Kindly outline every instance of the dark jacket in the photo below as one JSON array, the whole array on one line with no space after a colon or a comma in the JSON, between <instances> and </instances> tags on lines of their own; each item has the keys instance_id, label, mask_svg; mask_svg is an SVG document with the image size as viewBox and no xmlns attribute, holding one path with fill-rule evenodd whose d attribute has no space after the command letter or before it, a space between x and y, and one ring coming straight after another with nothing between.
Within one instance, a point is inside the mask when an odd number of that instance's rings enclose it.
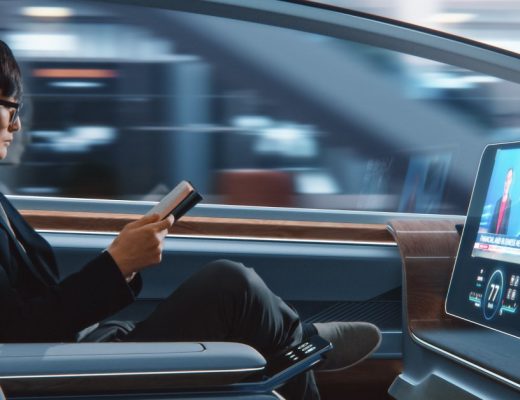
<instances>
[{"instance_id":1,"label":"dark jacket","mask_svg":"<svg viewBox=\"0 0 520 400\"><path fill-rule=\"evenodd\" d=\"M500 208L502 197L499 198L496 203L493 214L492 219L489 225L488 232L491 233L503 234L507 234L509 222L510 213L511 205L511 199L509 195L506 201L505 208L502 221L500 228L498 232L496 232L497 228L498 221Z\"/></svg>"},{"instance_id":2,"label":"dark jacket","mask_svg":"<svg viewBox=\"0 0 520 400\"><path fill-rule=\"evenodd\" d=\"M14 238L10 230L0 217L0 342L50 342L73 341L77 332L94 323L106 318L132 302L141 287L141 277L136 277L129 286L109 253L105 251L88 263L79 271L60 281L58 268L52 248L44 238L34 231L6 198L0 193L0 201L5 210L18 239ZM24 251L19 243L23 244Z\"/></svg>"}]
</instances>

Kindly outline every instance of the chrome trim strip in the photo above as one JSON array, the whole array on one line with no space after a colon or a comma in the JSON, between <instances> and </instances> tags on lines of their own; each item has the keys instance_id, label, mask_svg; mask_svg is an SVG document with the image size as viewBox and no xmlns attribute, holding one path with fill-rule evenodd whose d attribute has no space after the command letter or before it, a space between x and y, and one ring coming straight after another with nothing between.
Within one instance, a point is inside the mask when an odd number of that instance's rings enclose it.
<instances>
[{"instance_id":1,"label":"chrome trim strip","mask_svg":"<svg viewBox=\"0 0 520 400\"><path fill-rule=\"evenodd\" d=\"M111 236L118 235L119 232L113 231L83 231L77 230L79 231L71 230L64 230L42 229L36 229L34 230L40 234L50 233L53 234L75 234L96 235L102 235Z\"/></svg>"},{"instance_id":2,"label":"chrome trim strip","mask_svg":"<svg viewBox=\"0 0 520 400\"><path fill-rule=\"evenodd\" d=\"M432 234L430 233L439 234L450 234L454 233L453 231L441 230L397 230L394 232L401 234Z\"/></svg>"},{"instance_id":3,"label":"chrome trim strip","mask_svg":"<svg viewBox=\"0 0 520 400\"><path fill-rule=\"evenodd\" d=\"M280 395L277 391L273 390L272 393L278 400L286 400L285 398Z\"/></svg>"},{"instance_id":4,"label":"chrome trim strip","mask_svg":"<svg viewBox=\"0 0 520 400\"><path fill-rule=\"evenodd\" d=\"M499 381L506 384L511 387L517 390L520 390L520 383L511 380L471 362L452 353L442 349L418 337L412 332L410 330L410 335L415 342L420 345L426 348L444 356L452 360L464 365L477 371L489 377Z\"/></svg>"},{"instance_id":5,"label":"chrome trim strip","mask_svg":"<svg viewBox=\"0 0 520 400\"><path fill-rule=\"evenodd\" d=\"M175 371L157 371L125 372L90 373L62 374L27 375L11 375L13 376L6 375L0 376L0 383L2 380L15 379L29 379L70 378L98 377L119 376L141 376L164 375L193 374L225 373L250 372L261 371L265 367L257 367L255 368L245 368L221 370L197 370Z\"/></svg>"},{"instance_id":6,"label":"chrome trim strip","mask_svg":"<svg viewBox=\"0 0 520 400\"><path fill-rule=\"evenodd\" d=\"M157 201L131 200L108 199L90 198L65 197L45 196L22 195L5 195L10 200L18 201L16 200L24 201L24 200L40 202L45 201L60 203L64 203L67 202L72 203L89 204L106 204L129 205L148 205L152 206L158 203Z\"/></svg>"},{"instance_id":7,"label":"chrome trim strip","mask_svg":"<svg viewBox=\"0 0 520 400\"><path fill-rule=\"evenodd\" d=\"M293 208L285 207L245 206L218 204L199 204L190 211L189 215L196 217L230 218L261 219L315 222L354 223L372 223L387 224L390 219L418 219L436 220L450 218L464 218L464 216L456 215L422 214L392 212L344 210L336 209ZM93 199L69 198L35 196L7 195L19 210L61 211L80 212L99 212L103 213L136 214L142 215L158 202L154 201L128 200Z\"/></svg>"},{"instance_id":8,"label":"chrome trim strip","mask_svg":"<svg viewBox=\"0 0 520 400\"><path fill-rule=\"evenodd\" d=\"M434 219L457 218L465 218L465 215L452 215L417 213L395 212L362 210L362 211L355 210L327 209L288 207L255 206L241 205L214 204L201 203L195 207L252 211L264 210L267 211L278 210L286 212L300 211L309 212L316 212L328 214L368 215L373 216L388 216L394 218L401 218L410 217L423 219L426 218ZM131 200L105 199L87 198L62 197L23 195L5 195L9 200L37 202L46 201L60 203L99 204L105 204L149 206L155 206L159 201Z\"/></svg>"},{"instance_id":9,"label":"chrome trim strip","mask_svg":"<svg viewBox=\"0 0 520 400\"><path fill-rule=\"evenodd\" d=\"M364 241L342 240L301 239L274 238L254 237L246 237L205 235L190 235L168 234L167 238L197 239L220 240L245 241L274 242L301 243L332 244L360 245L367 246L378 246L397 247L396 242L374 242ZM118 234L118 232L94 231L55 230L37 229L37 233L73 234L96 235L102 235L113 236Z\"/></svg>"}]
</instances>

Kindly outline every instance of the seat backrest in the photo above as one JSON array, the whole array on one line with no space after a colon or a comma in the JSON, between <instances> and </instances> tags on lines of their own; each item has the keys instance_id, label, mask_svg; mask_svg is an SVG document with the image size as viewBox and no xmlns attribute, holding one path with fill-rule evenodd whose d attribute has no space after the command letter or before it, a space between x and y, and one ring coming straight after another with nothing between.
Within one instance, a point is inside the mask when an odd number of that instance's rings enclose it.
<instances>
[{"instance_id":1,"label":"seat backrest","mask_svg":"<svg viewBox=\"0 0 520 400\"><path fill-rule=\"evenodd\" d=\"M291 174L285 171L244 169L245 170L229 170L220 172L217 178L217 191L223 198L223 203L227 204L284 207L291 207L294 203L293 197L294 189L293 178Z\"/></svg>"}]
</instances>

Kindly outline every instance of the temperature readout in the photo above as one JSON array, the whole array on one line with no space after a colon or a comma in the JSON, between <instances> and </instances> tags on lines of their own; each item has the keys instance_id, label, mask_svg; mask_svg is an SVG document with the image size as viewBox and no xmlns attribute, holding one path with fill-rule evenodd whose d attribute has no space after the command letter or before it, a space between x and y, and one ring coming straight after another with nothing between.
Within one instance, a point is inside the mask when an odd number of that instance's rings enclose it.
<instances>
[{"instance_id":1,"label":"temperature readout","mask_svg":"<svg viewBox=\"0 0 520 400\"><path fill-rule=\"evenodd\" d=\"M482 309L483 316L487 320L491 320L497 316L501 316L506 313L513 314L517 312L518 308L518 301L520 286L520 274L513 274L506 280L501 269L496 269L489 275L485 268L481 268L476 278L475 285L469 294L469 301L473 303L475 307Z\"/></svg>"}]
</instances>

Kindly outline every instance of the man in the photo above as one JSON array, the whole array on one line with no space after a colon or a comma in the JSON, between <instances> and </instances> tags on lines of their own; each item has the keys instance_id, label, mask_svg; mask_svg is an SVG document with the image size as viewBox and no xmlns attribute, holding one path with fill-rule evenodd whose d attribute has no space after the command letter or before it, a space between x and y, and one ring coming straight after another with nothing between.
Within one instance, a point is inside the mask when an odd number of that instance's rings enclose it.
<instances>
[{"instance_id":1,"label":"man","mask_svg":"<svg viewBox=\"0 0 520 400\"><path fill-rule=\"evenodd\" d=\"M509 222L509 218L511 206L510 190L513 180L513 168L509 168L506 173L503 192L502 196L496 202L492 218L489 227L489 233L502 234L507 234Z\"/></svg>"},{"instance_id":2,"label":"man","mask_svg":"<svg viewBox=\"0 0 520 400\"><path fill-rule=\"evenodd\" d=\"M58 276L58 269L52 249L45 239L35 232L4 196L0 193L0 342L50 342L75 341L80 337L84 340L155 341L234 341L249 344L268 358L316 333L331 341L335 347L321 368L325 370L346 368L367 357L380 344L381 334L375 326L365 323L302 324L296 312L270 291L254 271L238 263L226 260L214 261L188 279L173 293L145 320L111 335L99 334L99 329L85 335L85 329L110 316L133 301L141 286L140 271L161 261L163 240L174 222L173 216L161 221L158 215L145 216L125 226L110 246L76 273L61 281ZM22 85L20 69L12 53L6 44L0 40L0 160L5 158L17 132L21 131L21 123L18 113L21 107ZM312 371L296 378L280 390L290 399L319 399Z\"/></svg>"}]
</instances>

